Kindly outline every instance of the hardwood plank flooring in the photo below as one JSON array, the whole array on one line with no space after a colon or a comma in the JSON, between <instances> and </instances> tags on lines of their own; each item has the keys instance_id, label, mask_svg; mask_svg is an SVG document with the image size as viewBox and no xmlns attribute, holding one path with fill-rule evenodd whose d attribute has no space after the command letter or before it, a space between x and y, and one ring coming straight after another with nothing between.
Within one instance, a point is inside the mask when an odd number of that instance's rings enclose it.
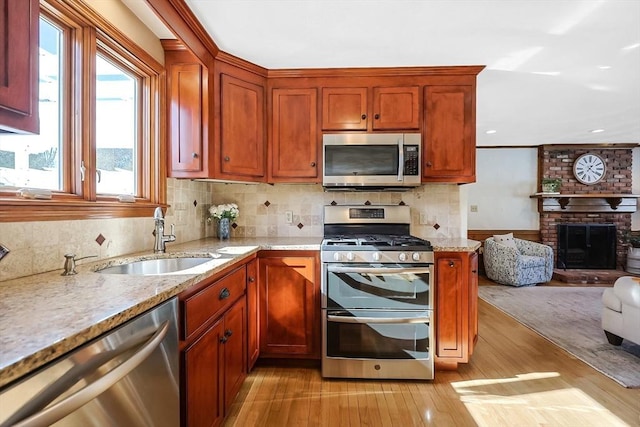
<instances>
[{"instance_id":1,"label":"hardwood plank flooring","mask_svg":"<svg viewBox=\"0 0 640 427\"><path fill-rule=\"evenodd\" d=\"M458 371L437 371L433 381L322 380L318 367L258 366L251 372L230 410L225 426L302 426L370 426L374 427L399 426L478 426L482 427L519 426L580 426L640 426L640 390L624 388L485 302L479 299L479 341L470 363L459 367Z\"/></svg>"}]
</instances>

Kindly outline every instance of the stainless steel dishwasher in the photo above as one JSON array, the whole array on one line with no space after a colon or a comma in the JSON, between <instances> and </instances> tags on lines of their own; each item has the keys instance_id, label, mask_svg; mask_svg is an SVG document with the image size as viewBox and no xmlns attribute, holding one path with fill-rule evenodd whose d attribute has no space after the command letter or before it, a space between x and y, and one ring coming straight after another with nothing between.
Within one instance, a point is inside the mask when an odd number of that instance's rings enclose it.
<instances>
[{"instance_id":1,"label":"stainless steel dishwasher","mask_svg":"<svg viewBox=\"0 0 640 427\"><path fill-rule=\"evenodd\" d=\"M177 299L173 298L77 349L0 391L0 427L11 426L80 426L175 427L180 425L178 340L177 335Z\"/></svg>"}]
</instances>

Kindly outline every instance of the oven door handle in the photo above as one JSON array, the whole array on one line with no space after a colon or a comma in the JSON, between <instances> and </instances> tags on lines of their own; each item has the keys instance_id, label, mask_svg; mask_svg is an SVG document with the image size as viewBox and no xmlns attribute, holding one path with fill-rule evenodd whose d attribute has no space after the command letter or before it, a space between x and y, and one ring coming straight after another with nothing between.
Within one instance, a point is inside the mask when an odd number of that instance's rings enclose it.
<instances>
[{"instance_id":1,"label":"oven door handle","mask_svg":"<svg viewBox=\"0 0 640 427\"><path fill-rule=\"evenodd\" d=\"M331 322L357 324L367 324L371 323L382 324L406 324L429 323L431 318L427 317L421 317L399 318L389 318L367 317L335 316L337 315L327 315L327 320Z\"/></svg>"},{"instance_id":2,"label":"oven door handle","mask_svg":"<svg viewBox=\"0 0 640 427\"><path fill-rule=\"evenodd\" d=\"M389 267L346 267L329 264L327 267L327 271L335 273L351 273L374 274L422 274L431 273L431 268L427 267L407 267L403 268Z\"/></svg>"}]
</instances>

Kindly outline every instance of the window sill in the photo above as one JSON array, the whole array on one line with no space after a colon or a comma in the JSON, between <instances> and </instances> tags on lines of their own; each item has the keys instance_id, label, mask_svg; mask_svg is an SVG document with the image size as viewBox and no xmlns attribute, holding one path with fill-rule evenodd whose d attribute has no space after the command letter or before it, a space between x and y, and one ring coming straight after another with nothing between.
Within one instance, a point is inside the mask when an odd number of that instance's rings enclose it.
<instances>
[{"instance_id":1,"label":"window sill","mask_svg":"<svg viewBox=\"0 0 640 427\"><path fill-rule=\"evenodd\" d=\"M111 201L59 200L61 199L40 200L9 198L0 198L0 222L50 221L65 220L100 219L120 218L149 217L153 216L155 208L159 206L166 207L167 205L142 201L130 203Z\"/></svg>"}]
</instances>

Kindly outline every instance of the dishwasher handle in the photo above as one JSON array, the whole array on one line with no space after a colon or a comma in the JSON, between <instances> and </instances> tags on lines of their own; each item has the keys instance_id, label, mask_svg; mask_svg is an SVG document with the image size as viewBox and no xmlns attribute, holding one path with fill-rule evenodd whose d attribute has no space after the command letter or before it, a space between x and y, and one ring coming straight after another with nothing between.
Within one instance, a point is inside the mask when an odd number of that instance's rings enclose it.
<instances>
[{"instance_id":1,"label":"dishwasher handle","mask_svg":"<svg viewBox=\"0 0 640 427\"><path fill-rule=\"evenodd\" d=\"M44 427L53 424L87 403L108 389L132 371L150 356L161 343L167 334L170 326L169 320L161 325L155 333L129 358L103 376L61 401L34 414L29 414L24 418L19 416L19 422L12 425L16 427ZM26 412L27 408L35 406L44 400L49 402L55 399L59 390L45 390L41 394L25 404L19 412ZM126 346L125 350L118 350L116 355L111 355L109 360L131 349L132 346ZM46 397L47 391L55 395ZM19 414L15 413L7 422ZM101 364L107 363L104 360Z\"/></svg>"}]
</instances>

